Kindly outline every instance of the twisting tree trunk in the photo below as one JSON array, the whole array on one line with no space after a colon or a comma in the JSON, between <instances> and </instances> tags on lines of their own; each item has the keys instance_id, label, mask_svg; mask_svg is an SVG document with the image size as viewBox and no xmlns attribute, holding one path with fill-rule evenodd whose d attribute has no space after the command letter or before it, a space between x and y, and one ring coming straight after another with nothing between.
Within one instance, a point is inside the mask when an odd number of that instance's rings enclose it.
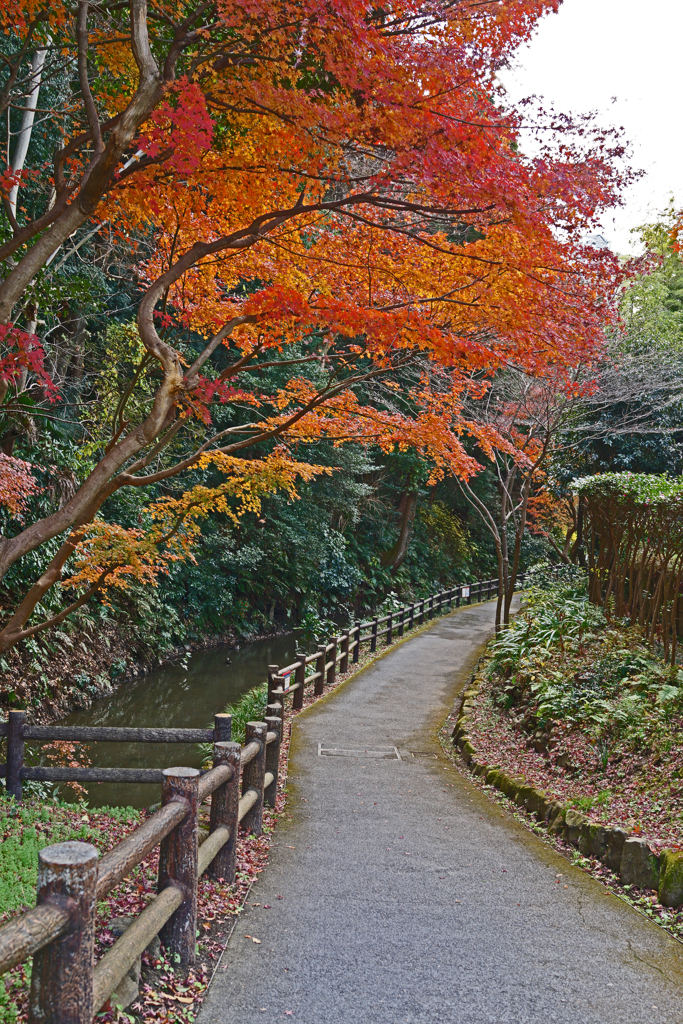
<instances>
[{"instance_id":1,"label":"twisting tree trunk","mask_svg":"<svg viewBox=\"0 0 683 1024\"><path fill-rule=\"evenodd\" d=\"M412 533L412 526L418 502L418 494L416 490L409 492L403 492L399 504L401 515L399 536L397 541L382 557L381 562L383 566L390 568L393 575L397 572L406 557Z\"/></svg>"}]
</instances>

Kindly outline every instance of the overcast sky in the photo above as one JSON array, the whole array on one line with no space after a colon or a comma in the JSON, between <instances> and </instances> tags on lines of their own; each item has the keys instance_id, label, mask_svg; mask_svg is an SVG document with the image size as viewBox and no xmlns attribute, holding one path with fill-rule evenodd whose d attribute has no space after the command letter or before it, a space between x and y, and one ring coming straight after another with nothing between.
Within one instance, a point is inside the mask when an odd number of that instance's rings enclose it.
<instances>
[{"instance_id":1,"label":"overcast sky","mask_svg":"<svg viewBox=\"0 0 683 1024\"><path fill-rule=\"evenodd\" d=\"M602 232L616 252L637 251L637 243L629 235L629 229L655 217L673 194L679 207L683 206L683 0L652 0L645 4L631 0L564 0L558 14L546 17L529 47L519 52L516 69L504 76L504 82L513 100L536 93L553 102L556 108L568 111L601 110L604 122L623 126L633 149L632 163L648 173L627 192L626 206L611 212L604 219Z\"/></svg>"}]
</instances>

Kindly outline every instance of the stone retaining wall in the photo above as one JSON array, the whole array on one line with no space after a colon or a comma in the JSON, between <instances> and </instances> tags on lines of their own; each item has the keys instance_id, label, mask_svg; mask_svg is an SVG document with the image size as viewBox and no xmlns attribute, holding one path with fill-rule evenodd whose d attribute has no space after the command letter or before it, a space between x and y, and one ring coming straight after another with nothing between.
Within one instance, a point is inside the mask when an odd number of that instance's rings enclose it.
<instances>
[{"instance_id":1,"label":"stone retaining wall","mask_svg":"<svg viewBox=\"0 0 683 1024\"><path fill-rule=\"evenodd\" d=\"M658 858L643 839L629 835L620 828L601 825L570 806L562 803L531 785L521 776L512 776L497 766L486 763L477 751L469 734L470 712L481 683L475 675L464 693L457 722L452 734L453 742L474 774L499 790L519 807L534 815L550 832L561 836L584 855L597 857L619 876L623 884L643 889L657 889L660 904L669 907L683 906L683 851L664 850Z\"/></svg>"}]
</instances>

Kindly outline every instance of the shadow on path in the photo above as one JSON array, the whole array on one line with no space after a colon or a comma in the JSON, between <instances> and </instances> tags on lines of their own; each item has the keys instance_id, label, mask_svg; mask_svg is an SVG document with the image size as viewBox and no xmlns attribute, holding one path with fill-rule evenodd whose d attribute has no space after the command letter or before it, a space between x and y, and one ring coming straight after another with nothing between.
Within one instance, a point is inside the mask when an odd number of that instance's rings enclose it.
<instances>
[{"instance_id":1,"label":"shadow on path","mask_svg":"<svg viewBox=\"0 0 683 1024\"><path fill-rule=\"evenodd\" d=\"M197 1024L239 1024L291 1020L309 1024L454 1024L679 1024L683 1019L683 947L506 815L451 767L439 748L437 733L492 629L494 604L464 608L436 622L431 629L399 646L296 719L289 770L287 817L278 827L268 867L252 891L249 908L241 916L206 999ZM325 750L360 752L318 755Z\"/></svg>"}]
</instances>

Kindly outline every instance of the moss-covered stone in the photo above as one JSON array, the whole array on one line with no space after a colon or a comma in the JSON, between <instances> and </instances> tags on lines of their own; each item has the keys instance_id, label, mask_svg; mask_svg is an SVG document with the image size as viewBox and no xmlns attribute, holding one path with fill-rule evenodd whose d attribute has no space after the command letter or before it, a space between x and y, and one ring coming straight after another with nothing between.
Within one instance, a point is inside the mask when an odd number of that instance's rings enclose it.
<instances>
[{"instance_id":1,"label":"moss-covered stone","mask_svg":"<svg viewBox=\"0 0 683 1024\"><path fill-rule=\"evenodd\" d=\"M528 805L528 801L531 800L535 792L534 788L531 785L525 784L519 787L513 801L519 806L526 809Z\"/></svg>"},{"instance_id":2,"label":"moss-covered stone","mask_svg":"<svg viewBox=\"0 0 683 1024\"><path fill-rule=\"evenodd\" d=\"M661 853L658 897L661 904L668 907L678 907L683 905L683 851L676 851L665 849Z\"/></svg>"},{"instance_id":3,"label":"moss-covered stone","mask_svg":"<svg viewBox=\"0 0 683 1024\"><path fill-rule=\"evenodd\" d=\"M549 831L555 834L560 834L564 831L566 806L559 802L554 802L551 806L548 817L549 827Z\"/></svg>"},{"instance_id":4,"label":"moss-covered stone","mask_svg":"<svg viewBox=\"0 0 683 1024\"><path fill-rule=\"evenodd\" d=\"M593 856L603 859L606 852L609 836L609 832L607 828L597 823L591 822L588 827L590 840L589 847L589 853Z\"/></svg>"},{"instance_id":5,"label":"moss-covered stone","mask_svg":"<svg viewBox=\"0 0 683 1024\"><path fill-rule=\"evenodd\" d=\"M644 840L633 837L626 839L623 848L620 871L620 876L623 883L643 889L657 889L659 882L659 860L652 852Z\"/></svg>"},{"instance_id":6,"label":"moss-covered stone","mask_svg":"<svg viewBox=\"0 0 683 1024\"><path fill-rule=\"evenodd\" d=\"M619 873L621 868L621 863L624 844L629 836L621 829L617 828L613 828L608 831L607 849L603 859L605 864L614 872Z\"/></svg>"},{"instance_id":7,"label":"moss-covered stone","mask_svg":"<svg viewBox=\"0 0 683 1024\"><path fill-rule=\"evenodd\" d=\"M581 828L588 820L586 816L572 808L568 808L565 814L564 835L565 839L574 845L578 845L580 836Z\"/></svg>"},{"instance_id":8,"label":"moss-covered stone","mask_svg":"<svg viewBox=\"0 0 683 1024\"><path fill-rule=\"evenodd\" d=\"M541 818L548 806L548 800L547 796L544 792L531 786L531 793L526 801L526 809L531 813Z\"/></svg>"},{"instance_id":9,"label":"moss-covered stone","mask_svg":"<svg viewBox=\"0 0 683 1024\"><path fill-rule=\"evenodd\" d=\"M475 752L474 748L467 737L467 741L463 743L461 749L462 755L467 764L469 764L475 756Z\"/></svg>"}]
</instances>

